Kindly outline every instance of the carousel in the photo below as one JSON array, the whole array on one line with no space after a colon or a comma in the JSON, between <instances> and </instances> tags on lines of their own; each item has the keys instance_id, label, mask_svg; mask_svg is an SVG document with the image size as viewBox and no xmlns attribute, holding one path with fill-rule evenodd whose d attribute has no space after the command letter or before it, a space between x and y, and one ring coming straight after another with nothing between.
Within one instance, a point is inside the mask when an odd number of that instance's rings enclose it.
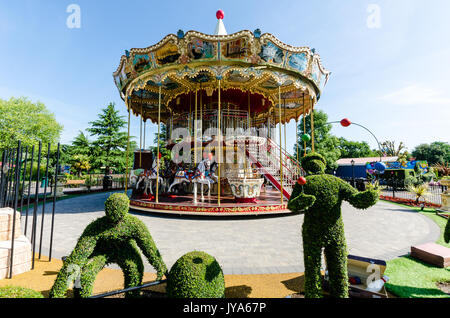
<instances>
[{"instance_id":1,"label":"carousel","mask_svg":"<svg viewBox=\"0 0 450 318\"><path fill-rule=\"evenodd\" d=\"M322 65L318 53L307 47L295 47L285 44L269 33L262 34L259 29L252 32L246 30L228 35L223 22L224 14L220 9L216 14L218 20L214 36L194 31L185 32L180 29L176 35L170 33L158 43L146 48L126 50L113 76L115 83L128 111L128 136L131 115L138 116L140 123L140 149L136 151L133 167L126 172L132 190L130 207L141 211L196 215L248 215L289 213L286 207L293 187L303 172L300 166L298 147L295 157L286 150L286 139L299 137L286 135L286 124L293 120L297 122L302 116L312 116L312 111L330 74ZM148 122L158 125L157 144L152 151L145 149L145 127ZM314 149L314 121L311 117L311 135L301 136L306 148Z\"/></svg>"}]
</instances>

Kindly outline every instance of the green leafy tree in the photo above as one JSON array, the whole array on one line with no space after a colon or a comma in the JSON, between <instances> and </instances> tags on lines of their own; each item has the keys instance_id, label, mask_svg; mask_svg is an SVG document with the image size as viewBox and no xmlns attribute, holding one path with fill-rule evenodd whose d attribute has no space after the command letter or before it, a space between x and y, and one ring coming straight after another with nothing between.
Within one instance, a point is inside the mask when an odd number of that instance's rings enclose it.
<instances>
[{"instance_id":1,"label":"green leafy tree","mask_svg":"<svg viewBox=\"0 0 450 318\"><path fill-rule=\"evenodd\" d=\"M370 147L366 142L350 141L345 139L342 136L339 140L339 149L341 153L340 158L355 158L374 157L378 156L378 153L370 149Z\"/></svg>"},{"instance_id":2,"label":"green leafy tree","mask_svg":"<svg viewBox=\"0 0 450 318\"><path fill-rule=\"evenodd\" d=\"M439 164L443 164L450 161L450 143L437 141L430 144L421 144L416 147L412 152L412 156L418 160L426 160L429 165Z\"/></svg>"},{"instance_id":3,"label":"green leafy tree","mask_svg":"<svg viewBox=\"0 0 450 318\"><path fill-rule=\"evenodd\" d=\"M397 146L394 144L397 142L388 140L383 142L380 145L383 152L383 155L390 156L400 156L404 153L406 152L406 147L404 143L402 142Z\"/></svg>"},{"instance_id":4,"label":"green leafy tree","mask_svg":"<svg viewBox=\"0 0 450 318\"><path fill-rule=\"evenodd\" d=\"M326 113L320 110L314 110L314 129L315 147L315 151L321 153L327 163L326 167L327 173L337 169L336 161L340 158L341 154L339 147L339 139L330 133L332 128L332 124L327 124L328 120L328 117ZM311 128L311 116L306 116L306 131L303 130L303 118L299 121L298 130L298 138L299 158L303 156L304 152L304 143L301 139L301 136L306 133L312 137ZM311 147L311 141L308 141L306 151L310 153ZM294 145L294 157L296 158L297 145Z\"/></svg>"},{"instance_id":5,"label":"green leafy tree","mask_svg":"<svg viewBox=\"0 0 450 318\"><path fill-rule=\"evenodd\" d=\"M70 151L74 154L76 154L90 156L92 155L93 146L92 148L91 143L86 135L81 131L79 131L79 133L72 142L71 148Z\"/></svg>"},{"instance_id":6,"label":"green leafy tree","mask_svg":"<svg viewBox=\"0 0 450 318\"><path fill-rule=\"evenodd\" d=\"M83 171L89 171L91 167L90 161L88 156L86 155L81 154L77 154L72 157L71 163L72 167L81 178Z\"/></svg>"},{"instance_id":7,"label":"green leafy tree","mask_svg":"<svg viewBox=\"0 0 450 318\"><path fill-rule=\"evenodd\" d=\"M93 160L92 164L94 168L100 168L104 167L105 174L109 174L110 169L113 168L119 172L123 172L126 164L126 154L128 138L127 137L127 132L121 130L126 126L127 122L123 120L123 116L119 116L114 103L110 103L99 115L99 119L90 123L91 127L86 130L92 135L90 136L97 136L96 140L92 142L93 150L92 152Z\"/></svg>"},{"instance_id":8,"label":"green leafy tree","mask_svg":"<svg viewBox=\"0 0 450 318\"><path fill-rule=\"evenodd\" d=\"M28 146L30 149L33 145L37 146L40 140L46 146L49 142L55 148L63 128L56 120L54 116L46 107L43 103L39 102L33 103L24 97L16 98L13 97L8 101L0 99L0 149L17 147L17 142L20 140L23 146Z\"/></svg>"}]
</instances>

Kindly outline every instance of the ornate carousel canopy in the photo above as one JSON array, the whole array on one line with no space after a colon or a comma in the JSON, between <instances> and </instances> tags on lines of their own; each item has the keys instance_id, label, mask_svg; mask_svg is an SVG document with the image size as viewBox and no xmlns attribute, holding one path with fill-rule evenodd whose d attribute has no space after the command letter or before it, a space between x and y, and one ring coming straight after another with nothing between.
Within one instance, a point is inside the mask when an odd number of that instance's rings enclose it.
<instances>
[{"instance_id":1,"label":"ornate carousel canopy","mask_svg":"<svg viewBox=\"0 0 450 318\"><path fill-rule=\"evenodd\" d=\"M307 47L294 47L283 43L270 33L262 34L259 28L253 32L246 30L227 35L223 25L216 28L217 35L209 35L195 31L184 32L180 29L176 35L170 33L157 44L141 49L133 48L122 56L118 68L113 74L114 80L122 98L133 113L157 123L158 115L158 106L161 102L161 120L165 121L174 115L191 111L195 93L210 107L217 107L218 81L221 81L221 103L226 106L247 111L249 106L253 119L262 121L273 113L281 104L284 114L281 121L285 122L309 113L319 98L330 74L322 65L319 55L314 50ZM219 19L219 25L223 18L223 14ZM274 116L276 123L278 118Z\"/></svg>"}]
</instances>

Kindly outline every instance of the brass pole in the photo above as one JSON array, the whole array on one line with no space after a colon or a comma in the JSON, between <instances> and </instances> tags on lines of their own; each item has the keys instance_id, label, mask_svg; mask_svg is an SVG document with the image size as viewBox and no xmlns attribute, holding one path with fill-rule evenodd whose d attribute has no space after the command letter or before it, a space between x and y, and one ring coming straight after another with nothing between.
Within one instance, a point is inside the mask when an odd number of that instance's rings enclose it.
<instances>
[{"instance_id":1,"label":"brass pole","mask_svg":"<svg viewBox=\"0 0 450 318\"><path fill-rule=\"evenodd\" d=\"M196 87L195 96L195 105L194 130L194 166L196 166L197 162L197 128L198 130L197 121L197 89Z\"/></svg>"},{"instance_id":2,"label":"brass pole","mask_svg":"<svg viewBox=\"0 0 450 318\"><path fill-rule=\"evenodd\" d=\"M285 153L287 153L286 138L286 123L287 125L286 116L286 102L284 98L284 149Z\"/></svg>"},{"instance_id":3,"label":"brass pole","mask_svg":"<svg viewBox=\"0 0 450 318\"><path fill-rule=\"evenodd\" d=\"M143 148L145 151L146 145L146 122L144 119L144 123L143 136Z\"/></svg>"},{"instance_id":4,"label":"brass pole","mask_svg":"<svg viewBox=\"0 0 450 318\"><path fill-rule=\"evenodd\" d=\"M140 127L140 142L139 159L139 168L142 168L142 120L143 122L142 113L142 104L141 106L141 110Z\"/></svg>"},{"instance_id":5,"label":"brass pole","mask_svg":"<svg viewBox=\"0 0 450 318\"><path fill-rule=\"evenodd\" d=\"M200 92L200 137L202 141L203 129L203 99L202 97L203 93L201 89ZM202 142L200 146L202 150L203 150L203 144ZM201 154L200 162L202 159L203 161L203 158ZM203 153L203 151L201 151L201 153Z\"/></svg>"},{"instance_id":6,"label":"brass pole","mask_svg":"<svg viewBox=\"0 0 450 318\"><path fill-rule=\"evenodd\" d=\"M305 104L304 93L303 95L303 134L306 134L306 109ZM306 145L307 147L306 141L304 141L304 156L306 156Z\"/></svg>"},{"instance_id":7,"label":"brass pole","mask_svg":"<svg viewBox=\"0 0 450 318\"><path fill-rule=\"evenodd\" d=\"M218 159L218 205L220 206L221 185L221 159L222 153L221 155L222 148L222 144L221 134L222 136L221 129L221 81L219 78L218 83L218 138L219 145L218 150L219 153L217 157Z\"/></svg>"},{"instance_id":8,"label":"brass pole","mask_svg":"<svg viewBox=\"0 0 450 318\"><path fill-rule=\"evenodd\" d=\"M250 108L250 99L251 101L250 92L249 90L248 95L248 127L249 131L251 127Z\"/></svg>"},{"instance_id":9,"label":"brass pole","mask_svg":"<svg viewBox=\"0 0 450 318\"><path fill-rule=\"evenodd\" d=\"M298 163L299 160L299 148L298 131L298 114L296 111L296 159Z\"/></svg>"},{"instance_id":10,"label":"brass pole","mask_svg":"<svg viewBox=\"0 0 450 318\"><path fill-rule=\"evenodd\" d=\"M159 155L160 151L160 121L161 101L161 85L159 85L159 92L158 111L158 126L157 145L157 170L156 189L156 203L160 202L159 201L159 177L160 157Z\"/></svg>"},{"instance_id":11,"label":"brass pole","mask_svg":"<svg viewBox=\"0 0 450 318\"><path fill-rule=\"evenodd\" d=\"M315 150L314 137L314 102L312 98L311 101L311 130L312 148L312 152L316 151Z\"/></svg>"},{"instance_id":12,"label":"brass pole","mask_svg":"<svg viewBox=\"0 0 450 318\"><path fill-rule=\"evenodd\" d=\"M278 93L279 101L278 106L279 104L279 137L280 145L279 143L280 153L280 177L281 195L281 204L283 204L283 175L282 156L282 130L281 126L282 124L281 119L282 121L281 110L281 84L279 87Z\"/></svg>"},{"instance_id":13,"label":"brass pole","mask_svg":"<svg viewBox=\"0 0 450 318\"><path fill-rule=\"evenodd\" d=\"M190 91L189 94L189 108L188 123L189 135L190 139L189 137L190 140L192 135L191 126L191 119L192 103L192 95Z\"/></svg>"},{"instance_id":14,"label":"brass pole","mask_svg":"<svg viewBox=\"0 0 450 318\"><path fill-rule=\"evenodd\" d=\"M129 156L130 138L130 109L128 106L128 128L127 141L126 160L126 171L125 190L125 194L127 194L128 187L129 173Z\"/></svg>"}]
</instances>

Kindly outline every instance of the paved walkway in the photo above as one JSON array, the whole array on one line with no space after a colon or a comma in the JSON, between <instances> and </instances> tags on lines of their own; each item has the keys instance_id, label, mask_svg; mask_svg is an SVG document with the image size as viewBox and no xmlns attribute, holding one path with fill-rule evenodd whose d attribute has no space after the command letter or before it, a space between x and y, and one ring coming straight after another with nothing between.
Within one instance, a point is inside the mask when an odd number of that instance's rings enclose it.
<instances>
[{"instance_id":1,"label":"paved walkway","mask_svg":"<svg viewBox=\"0 0 450 318\"><path fill-rule=\"evenodd\" d=\"M304 272L301 231L303 215L291 215L279 217L213 218L166 216L132 212L147 225L169 269L179 257L192 250L201 250L215 256L226 274L255 274ZM356 210L345 202L343 206L343 214L349 253L355 255L388 260L408 253L411 245L437 240L440 233L439 227L427 217L408 209L384 202L380 202L375 206L365 211ZM98 193L59 201L56 205L53 256L58 258L70 254L85 226L95 219L104 215L103 204L110 193ZM51 219L51 204L47 204L44 220L44 231L42 247L42 255L48 255ZM42 207L39 207L36 253L38 252ZM28 237L33 218L28 218ZM146 271L154 272L153 268L146 262ZM23 212L22 225L26 219Z\"/></svg>"}]
</instances>

